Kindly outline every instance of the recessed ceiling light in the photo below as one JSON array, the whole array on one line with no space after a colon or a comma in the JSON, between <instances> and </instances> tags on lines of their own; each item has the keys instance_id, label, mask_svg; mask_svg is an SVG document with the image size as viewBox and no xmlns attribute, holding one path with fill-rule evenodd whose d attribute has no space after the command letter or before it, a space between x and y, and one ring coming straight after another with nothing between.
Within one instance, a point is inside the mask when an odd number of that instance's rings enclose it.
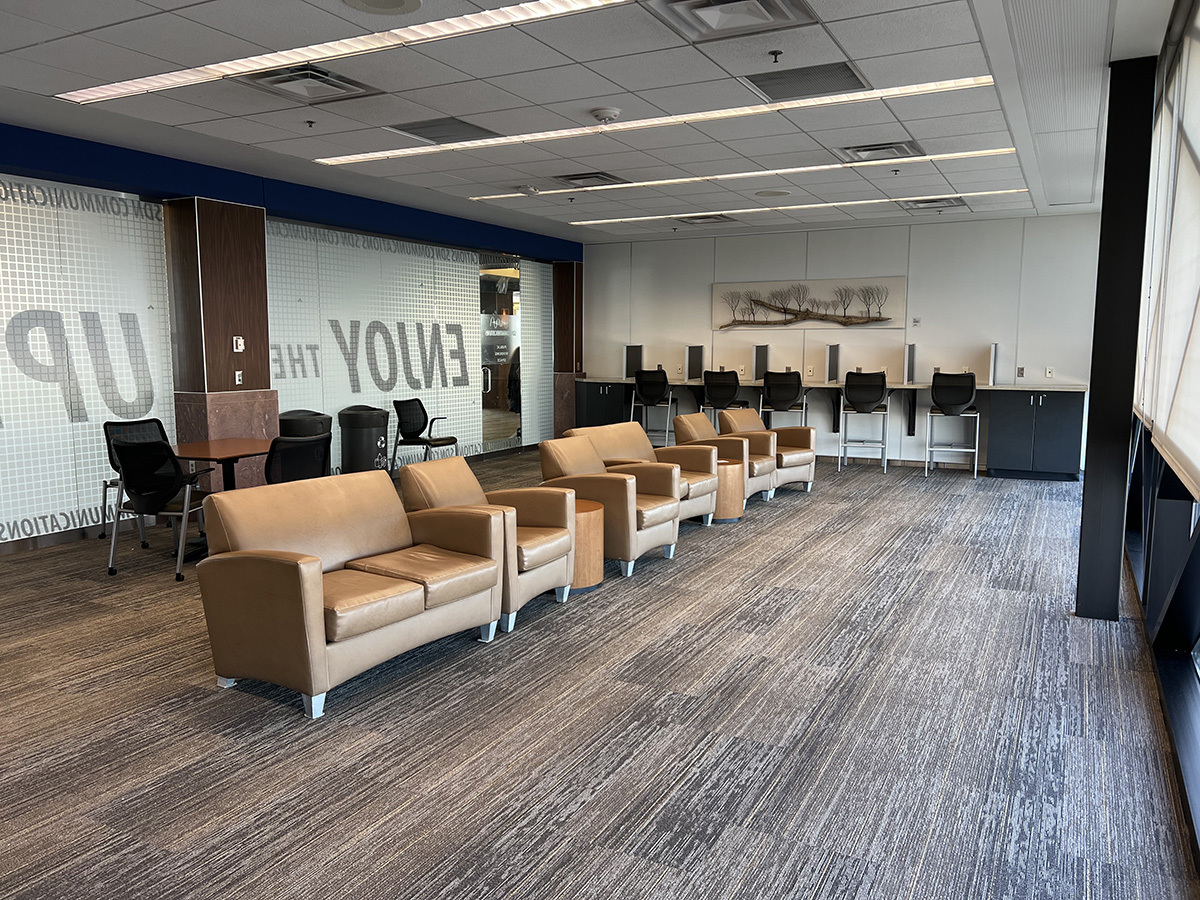
<instances>
[{"instance_id":1,"label":"recessed ceiling light","mask_svg":"<svg viewBox=\"0 0 1200 900\"><path fill-rule=\"evenodd\" d=\"M57 98L84 104L219 80L223 78L363 54L562 16L598 8L627 3L631 0L531 0L522 3L365 35L180 70L58 94Z\"/></svg>"},{"instance_id":2,"label":"recessed ceiling light","mask_svg":"<svg viewBox=\"0 0 1200 900\"><path fill-rule=\"evenodd\" d=\"M789 190L763 190L755 192L755 196L762 197L776 197L787 196L793 193Z\"/></svg>"},{"instance_id":3,"label":"recessed ceiling light","mask_svg":"<svg viewBox=\"0 0 1200 900\"><path fill-rule=\"evenodd\" d=\"M649 128L738 118L798 109L834 106L852 103L947 92L992 85L992 76L987 75L951 80L860 91L683 114L615 122L441 145L436 147L411 147L315 159L319 163L330 165L343 165L430 154L450 150L471 150L516 144L544 142L573 137L639 130Z\"/></svg>"},{"instance_id":4,"label":"recessed ceiling light","mask_svg":"<svg viewBox=\"0 0 1200 900\"><path fill-rule=\"evenodd\" d=\"M573 221L568 224L575 225L597 225L685 219L697 216L731 216L794 210L876 205L888 203L913 203L924 201L1024 193L1028 193L1028 189L1007 189L999 190L931 195L910 197L788 205L766 206L736 209L729 209L618 218Z\"/></svg>"},{"instance_id":5,"label":"recessed ceiling light","mask_svg":"<svg viewBox=\"0 0 1200 900\"><path fill-rule=\"evenodd\" d=\"M712 175L581 186L569 189L554 189L538 191L543 196L646 187L656 187L696 183L713 182L844 169L875 167L883 165L892 166L928 162L1007 155L1015 153L1015 147L925 155L899 159L873 160L759 170ZM468 199L479 201L516 198L522 193L510 193L474 196Z\"/></svg>"},{"instance_id":6,"label":"recessed ceiling light","mask_svg":"<svg viewBox=\"0 0 1200 900\"><path fill-rule=\"evenodd\" d=\"M356 10L371 13L387 15L397 15L411 13L420 9L422 0L342 0L346 5Z\"/></svg>"}]
</instances>

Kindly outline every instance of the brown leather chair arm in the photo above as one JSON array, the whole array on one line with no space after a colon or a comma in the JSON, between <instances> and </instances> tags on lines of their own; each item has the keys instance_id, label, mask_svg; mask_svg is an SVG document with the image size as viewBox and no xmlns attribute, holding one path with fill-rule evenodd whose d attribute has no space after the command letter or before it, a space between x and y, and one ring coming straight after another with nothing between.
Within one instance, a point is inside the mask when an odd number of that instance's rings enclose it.
<instances>
[{"instance_id":1,"label":"brown leather chair arm","mask_svg":"<svg viewBox=\"0 0 1200 900\"><path fill-rule=\"evenodd\" d=\"M741 432L737 435L746 439L749 444L749 453L765 456L776 456L776 435L769 431L755 431L753 432Z\"/></svg>"},{"instance_id":2,"label":"brown leather chair arm","mask_svg":"<svg viewBox=\"0 0 1200 900\"><path fill-rule=\"evenodd\" d=\"M532 487L488 492L486 496L489 503L513 507L516 511L516 523L521 526L572 528L574 520L575 493L570 489L554 487Z\"/></svg>"},{"instance_id":3,"label":"brown leather chair arm","mask_svg":"<svg viewBox=\"0 0 1200 900\"><path fill-rule=\"evenodd\" d=\"M771 429L777 435L777 443L779 447L787 447L803 449L815 449L816 439L816 429L812 427L800 426L788 426Z\"/></svg>"},{"instance_id":4,"label":"brown leather chair arm","mask_svg":"<svg viewBox=\"0 0 1200 900\"><path fill-rule=\"evenodd\" d=\"M301 553L265 551L234 551L216 554L197 564L198 575L216 674L227 678L259 678L312 696L326 692L330 686L326 655L321 559Z\"/></svg>"},{"instance_id":5,"label":"brown leather chair arm","mask_svg":"<svg viewBox=\"0 0 1200 900\"><path fill-rule=\"evenodd\" d=\"M717 449L718 458L747 464L749 457L749 447L748 442L743 436L710 438L691 442L680 446L711 446Z\"/></svg>"},{"instance_id":6,"label":"brown leather chair arm","mask_svg":"<svg viewBox=\"0 0 1200 900\"><path fill-rule=\"evenodd\" d=\"M458 506L421 510L408 513L408 519L414 543L427 543L449 550L493 559L499 564L503 565L504 553L503 509L499 507L477 506Z\"/></svg>"},{"instance_id":7,"label":"brown leather chair arm","mask_svg":"<svg viewBox=\"0 0 1200 900\"><path fill-rule=\"evenodd\" d=\"M679 499L681 498L680 466L672 463L649 462L638 463L612 467L609 472L633 475L636 480L638 493L659 495Z\"/></svg>"},{"instance_id":8,"label":"brown leather chair arm","mask_svg":"<svg viewBox=\"0 0 1200 900\"><path fill-rule=\"evenodd\" d=\"M626 457L622 458L605 458L603 461L606 468L610 468L618 466L634 464L648 461L648 460L632 457Z\"/></svg>"},{"instance_id":9,"label":"brown leather chair arm","mask_svg":"<svg viewBox=\"0 0 1200 900\"><path fill-rule=\"evenodd\" d=\"M656 448L654 452L659 462L673 463L688 471L716 474L718 454L715 447L691 445Z\"/></svg>"},{"instance_id":10,"label":"brown leather chair arm","mask_svg":"<svg viewBox=\"0 0 1200 900\"><path fill-rule=\"evenodd\" d=\"M572 488L575 492L577 499L586 499L601 503L604 507L605 555L610 558L627 558L634 541L636 530L636 501L637 481L632 475L609 473L558 477L545 482L544 487Z\"/></svg>"}]
</instances>

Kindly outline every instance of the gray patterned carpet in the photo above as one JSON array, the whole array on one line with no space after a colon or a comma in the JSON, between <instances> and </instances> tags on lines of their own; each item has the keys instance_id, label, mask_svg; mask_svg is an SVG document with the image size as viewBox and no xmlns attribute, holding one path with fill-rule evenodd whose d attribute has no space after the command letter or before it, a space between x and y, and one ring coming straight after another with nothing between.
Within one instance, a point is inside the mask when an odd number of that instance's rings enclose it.
<instances>
[{"instance_id":1,"label":"gray patterned carpet","mask_svg":"<svg viewBox=\"0 0 1200 900\"><path fill-rule=\"evenodd\" d=\"M169 529L156 531L149 552L124 539L116 578L108 578L99 540L0 559L0 696L4 709L0 794L0 896L28 898L875 898L1179 898L1200 897L1141 623L1129 603L1119 624L1071 617L1080 486L980 478L946 470L925 481L919 470L855 465L841 475L823 463L812 495L782 490L773 503L752 502L742 525L684 528L676 559L644 558L633 579L621 580L611 563L604 586L561 607L545 597L523 610L516 631L485 647L462 634L422 648L331 691L324 720L304 720L297 695L258 682L215 688L194 572L176 586L168 557ZM479 463L485 487L537 482L535 455Z\"/></svg>"}]
</instances>

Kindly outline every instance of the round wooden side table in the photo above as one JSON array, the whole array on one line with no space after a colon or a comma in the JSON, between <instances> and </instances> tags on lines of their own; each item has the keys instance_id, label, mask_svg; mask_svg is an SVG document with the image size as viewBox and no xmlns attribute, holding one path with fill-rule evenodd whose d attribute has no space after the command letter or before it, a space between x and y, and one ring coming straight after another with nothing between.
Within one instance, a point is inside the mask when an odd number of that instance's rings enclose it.
<instances>
[{"instance_id":1,"label":"round wooden side table","mask_svg":"<svg viewBox=\"0 0 1200 900\"><path fill-rule=\"evenodd\" d=\"M604 536L604 508L601 503L576 497L575 505L575 537L574 576L570 593L585 593L595 589L602 582L604 575L603 560Z\"/></svg>"},{"instance_id":2,"label":"round wooden side table","mask_svg":"<svg viewBox=\"0 0 1200 900\"><path fill-rule=\"evenodd\" d=\"M739 461L718 459L718 483L716 504L713 522L723 524L734 523L740 520L744 511L745 488L744 465Z\"/></svg>"}]
</instances>

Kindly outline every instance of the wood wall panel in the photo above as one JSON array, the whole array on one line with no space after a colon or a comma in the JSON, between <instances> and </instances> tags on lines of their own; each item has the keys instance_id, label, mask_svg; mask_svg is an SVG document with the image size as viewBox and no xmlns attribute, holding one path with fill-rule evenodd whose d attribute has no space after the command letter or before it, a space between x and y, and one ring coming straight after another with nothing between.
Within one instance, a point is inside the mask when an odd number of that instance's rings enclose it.
<instances>
[{"instance_id":1,"label":"wood wall panel","mask_svg":"<svg viewBox=\"0 0 1200 900\"><path fill-rule=\"evenodd\" d=\"M582 264L577 262L557 262L553 268L554 345L554 372L580 374L582 370L583 335L582 330Z\"/></svg>"},{"instance_id":2,"label":"wood wall panel","mask_svg":"<svg viewBox=\"0 0 1200 900\"><path fill-rule=\"evenodd\" d=\"M171 314L172 353L175 390L187 392L201 392L205 390L204 354L196 222L196 201L194 197L164 202L164 222Z\"/></svg>"}]
</instances>

